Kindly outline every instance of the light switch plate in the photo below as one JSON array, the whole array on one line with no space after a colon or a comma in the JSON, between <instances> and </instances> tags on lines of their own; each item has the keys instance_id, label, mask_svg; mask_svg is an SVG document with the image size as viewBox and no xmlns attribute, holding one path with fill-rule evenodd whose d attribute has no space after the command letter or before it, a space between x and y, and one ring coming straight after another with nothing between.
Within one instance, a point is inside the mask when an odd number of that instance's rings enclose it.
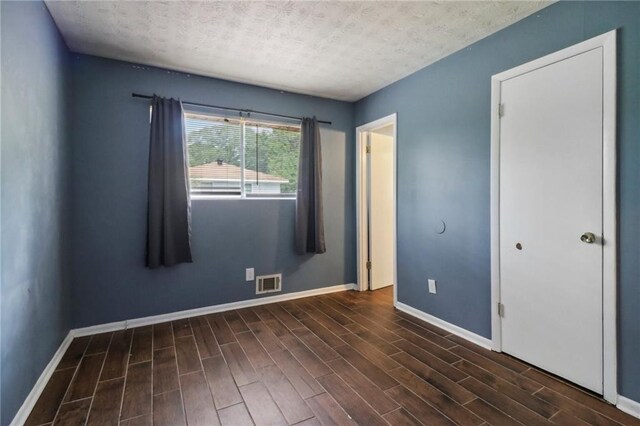
<instances>
[{"instance_id":1,"label":"light switch plate","mask_svg":"<svg viewBox=\"0 0 640 426\"><path fill-rule=\"evenodd\" d=\"M252 281L255 279L255 275L254 268L247 268L246 271L246 281Z\"/></svg>"},{"instance_id":2,"label":"light switch plate","mask_svg":"<svg viewBox=\"0 0 640 426\"><path fill-rule=\"evenodd\" d=\"M428 287L429 293L435 294L437 293L436 286L436 281L433 279L428 279Z\"/></svg>"}]
</instances>

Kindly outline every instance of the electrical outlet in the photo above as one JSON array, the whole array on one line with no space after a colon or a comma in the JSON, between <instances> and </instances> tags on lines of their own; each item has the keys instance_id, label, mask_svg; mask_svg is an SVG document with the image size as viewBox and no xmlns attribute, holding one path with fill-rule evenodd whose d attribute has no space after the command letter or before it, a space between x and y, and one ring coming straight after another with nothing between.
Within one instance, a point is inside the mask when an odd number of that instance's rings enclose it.
<instances>
[{"instance_id":1,"label":"electrical outlet","mask_svg":"<svg viewBox=\"0 0 640 426\"><path fill-rule=\"evenodd\" d=\"M246 271L246 281L252 281L255 279L255 275L254 268L247 268Z\"/></svg>"},{"instance_id":2,"label":"electrical outlet","mask_svg":"<svg viewBox=\"0 0 640 426\"><path fill-rule=\"evenodd\" d=\"M428 287L429 293L435 294L437 293L436 286L436 281L433 279L428 279Z\"/></svg>"}]
</instances>

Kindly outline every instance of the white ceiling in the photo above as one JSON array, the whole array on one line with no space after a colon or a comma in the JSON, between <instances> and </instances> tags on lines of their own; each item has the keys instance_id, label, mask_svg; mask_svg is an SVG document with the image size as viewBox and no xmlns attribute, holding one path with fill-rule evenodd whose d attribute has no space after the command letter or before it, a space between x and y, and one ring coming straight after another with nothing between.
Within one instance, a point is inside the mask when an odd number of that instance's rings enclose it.
<instances>
[{"instance_id":1,"label":"white ceiling","mask_svg":"<svg viewBox=\"0 0 640 426\"><path fill-rule=\"evenodd\" d=\"M379 1L375 2L325 1L212 1L206 2L184 1L155 2L151 1L49 1L47 5L69 48L73 51L296 92L349 101L357 100L521 19L548 5L547 1L478 1L460 2L438 1L406 2Z\"/></svg>"}]
</instances>

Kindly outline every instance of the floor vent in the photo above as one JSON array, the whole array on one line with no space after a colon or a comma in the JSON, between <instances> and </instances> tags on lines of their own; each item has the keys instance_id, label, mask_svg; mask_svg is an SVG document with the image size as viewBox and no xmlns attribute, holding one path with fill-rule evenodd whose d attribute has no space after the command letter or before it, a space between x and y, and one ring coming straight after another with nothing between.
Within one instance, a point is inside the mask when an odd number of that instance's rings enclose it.
<instances>
[{"instance_id":1,"label":"floor vent","mask_svg":"<svg viewBox=\"0 0 640 426\"><path fill-rule=\"evenodd\" d=\"M281 291L282 274L274 274L272 275L264 275L256 277L256 294L260 294L267 293L277 292Z\"/></svg>"}]
</instances>

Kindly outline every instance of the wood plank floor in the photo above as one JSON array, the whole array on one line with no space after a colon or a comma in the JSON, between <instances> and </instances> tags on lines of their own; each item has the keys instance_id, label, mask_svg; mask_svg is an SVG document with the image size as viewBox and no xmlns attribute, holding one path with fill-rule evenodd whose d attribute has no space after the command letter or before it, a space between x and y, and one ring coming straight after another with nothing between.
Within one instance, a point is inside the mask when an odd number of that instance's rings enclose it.
<instances>
[{"instance_id":1,"label":"wood plank floor","mask_svg":"<svg viewBox=\"0 0 640 426\"><path fill-rule=\"evenodd\" d=\"M27 425L253 425L348 425L418 425L520 425L556 424L563 425L640 425L639 421L595 397L508 356L488 351L392 308L391 288L370 292L343 292L209 315L127 330L74 339L29 417Z\"/></svg>"}]
</instances>

